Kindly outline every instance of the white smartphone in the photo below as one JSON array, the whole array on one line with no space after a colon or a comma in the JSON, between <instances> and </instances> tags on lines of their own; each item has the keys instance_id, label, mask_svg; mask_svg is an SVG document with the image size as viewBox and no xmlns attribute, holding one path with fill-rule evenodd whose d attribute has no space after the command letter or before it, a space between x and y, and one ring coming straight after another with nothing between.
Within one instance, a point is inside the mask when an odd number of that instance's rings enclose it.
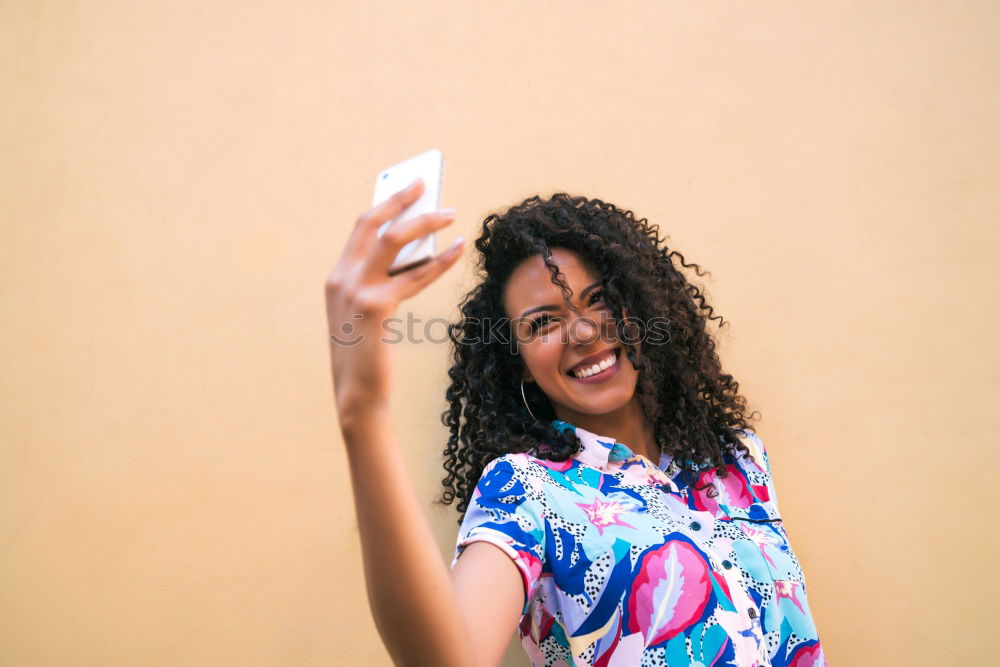
<instances>
[{"instance_id":1,"label":"white smartphone","mask_svg":"<svg viewBox=\"0 0 1000 667\"><path fill-rule=\"evenodd\" d=\"M418 176L424 181L425 189L420 198L396 217L382 224L376 234L380 237L392 224L438 210L443 176L443 156L440 150L432 149L385 169L377 176L372 206L378 205L399 191L405 188ZM433 232L428 235L410 242L400 250L389 270L389 276L414 268L432 259L435 255L435 236Z\"/></svg>"}]
</instances>

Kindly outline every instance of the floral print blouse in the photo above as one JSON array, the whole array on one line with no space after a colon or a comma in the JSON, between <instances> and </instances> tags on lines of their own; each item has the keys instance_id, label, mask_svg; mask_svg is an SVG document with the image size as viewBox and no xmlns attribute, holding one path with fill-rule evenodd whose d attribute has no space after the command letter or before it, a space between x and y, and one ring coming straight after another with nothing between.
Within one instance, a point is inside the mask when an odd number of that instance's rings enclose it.
<instances>
[{"instance_id":1,"label":"floral print blouse","mask_svg":"<svg viewBox=\"0 0 1000 667\"><path fill-rule=\"evenodd\" d=\"M679 465L664 453L658 466L619 443L557 419L556 428L574 430L583 443L580 451L565 463L542 460L525 453L504 455L487 464L459 530L453 566L464 546L476 541L491 542L511 557L521 573L527 598L519 626L520 639L533 667L681 665L792 666L826 666L826 662L806 598L806 582L781 521L764 444L754 432L742 431L741 439L756 460L727 454L728 477L721 479L711 467L700 474L697 486L709 483L719 492L716 496L682 487Z\"/></svg>"}]
</instances>

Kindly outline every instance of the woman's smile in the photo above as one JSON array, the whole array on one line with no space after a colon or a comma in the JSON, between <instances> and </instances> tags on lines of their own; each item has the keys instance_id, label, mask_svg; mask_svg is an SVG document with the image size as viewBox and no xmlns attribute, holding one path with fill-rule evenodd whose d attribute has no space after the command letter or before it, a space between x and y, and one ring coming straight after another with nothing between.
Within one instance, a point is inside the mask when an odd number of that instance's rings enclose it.
<instances>
[{"instance_id":1,"label":"woman's smile","mask_svg":"<svg viewBox=\"0 0 1000 667\"><path fill-rule=\"evenodd\" d=\"M597 355L593 355L565 373L570 377L579 382L589 384L602 382L614 376L620 368L620 359L621 347Z\"/></svg>"}]
</instances>

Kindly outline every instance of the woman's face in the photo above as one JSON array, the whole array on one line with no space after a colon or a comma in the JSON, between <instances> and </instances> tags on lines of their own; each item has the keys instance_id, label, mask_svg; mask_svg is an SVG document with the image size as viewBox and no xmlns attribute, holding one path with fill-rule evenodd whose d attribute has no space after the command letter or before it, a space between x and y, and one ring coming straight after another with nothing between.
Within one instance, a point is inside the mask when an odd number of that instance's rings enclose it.
<instances>
[{"instance_id":1,"label":"woman's face","mask_svg":"<svg viewBox=\"0 0 1000 667\"><path fill-rule=\"evenodd\" d=\"M535 382L552 404L558 418L575 423L578 415L604 415L621 408L633 399L639 374L624 353L625 349L617 339L613 315L604 302L600 279L575 251L563 248L551 248L552 260L558 266L572 292L571 302L580 310L577 314L565 306L561 289L551 282L551 274L538 254L521 263L510 276L503 293L504 308L511 321L521 358L527 369L524 376L525 383Z\"/></svg>"}]
</instances>

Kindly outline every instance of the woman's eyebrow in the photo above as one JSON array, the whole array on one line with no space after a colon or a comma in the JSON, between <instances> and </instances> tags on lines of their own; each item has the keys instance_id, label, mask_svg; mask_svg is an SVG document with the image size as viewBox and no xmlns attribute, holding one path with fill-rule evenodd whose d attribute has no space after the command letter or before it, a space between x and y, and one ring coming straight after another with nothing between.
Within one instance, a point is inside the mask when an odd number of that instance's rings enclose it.
<instances>
[{"instance_id":1,"label":"woman's eyebrow","mask_svg":"<svg viewBox=\"0 0 1000 667\"><path fill-rule=\"evenodd\" d=\"M524 318L536 312L548 310L557 310L561 306L558 304L549 304L540 306L524 311L520 317ZM585 299L590 292L595 288L601 286L601 281L597 281L583 289L580 294L580 300Z\"/></svg>"}]
</instances>

